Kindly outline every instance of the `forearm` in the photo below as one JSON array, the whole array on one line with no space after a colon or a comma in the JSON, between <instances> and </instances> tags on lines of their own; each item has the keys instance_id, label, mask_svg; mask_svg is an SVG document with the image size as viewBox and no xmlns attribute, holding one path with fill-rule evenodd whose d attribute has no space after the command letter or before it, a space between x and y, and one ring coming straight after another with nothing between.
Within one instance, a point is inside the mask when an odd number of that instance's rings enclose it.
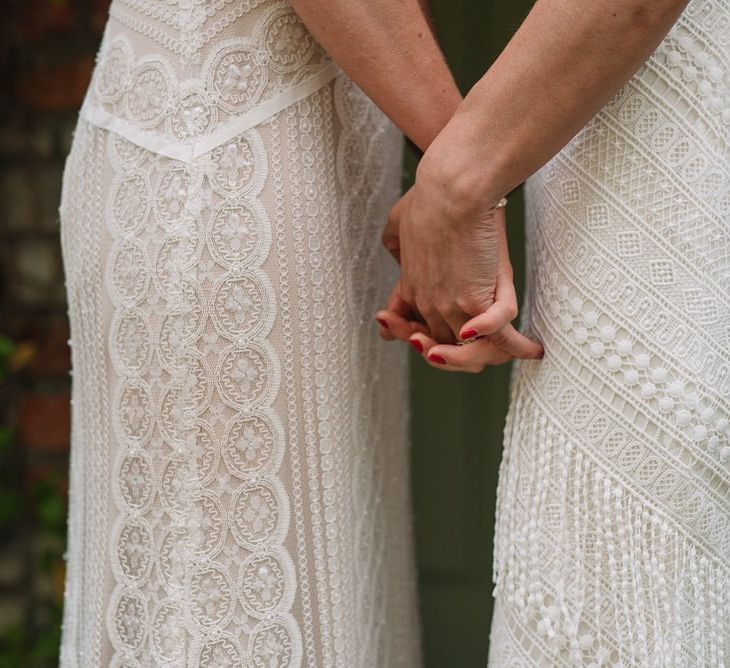
<instances>
[{"instance_id":1,"label":"forearm","mask_svg":"<svg viewBox=\"0 0 730 668\"><path fill-rule=\"evenodd\" d=\"M568 142L636 71L657 46L679 16L687 0L538 0L532 11L499 58L469 93L440 137L426 154L419 168L444 188L444 195L460 203L473 198L495 202L535 172Z\"/></svg>"},{"instance_id":2,"label":"forearm","mask_svg":"<svg viewBox=\"0 0 730 668\"><path fill-rule=\"evenodd\" d=\"M461 96L421 7L426 0L371 0L367 3L350 0L291 0L291 4L315 38L342 69L391 119L411 140L424 150L444 127L460 103Z\"/></svg>"}]
</instances>

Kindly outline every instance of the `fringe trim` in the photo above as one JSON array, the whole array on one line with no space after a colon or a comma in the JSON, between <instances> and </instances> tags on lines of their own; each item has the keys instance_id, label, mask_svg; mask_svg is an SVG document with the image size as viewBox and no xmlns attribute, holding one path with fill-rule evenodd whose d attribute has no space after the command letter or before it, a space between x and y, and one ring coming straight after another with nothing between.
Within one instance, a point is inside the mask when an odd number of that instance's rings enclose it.
<instances>
[{"instance_id":1,"label":"fringe trim","mask_svg":"<svg viewBox=\"0 0 730 668\"><path fill-rule=\"evenodd\" d=\"M526 631L555 665L586 666L730 667L730 581L727 564L713 563L651 507L634 497L587 456L583 446L568 440L522 390L516 393L505 427L505 447L499 477L493 570L494 592L524 625Z\"/></svg>"}]
</instances>

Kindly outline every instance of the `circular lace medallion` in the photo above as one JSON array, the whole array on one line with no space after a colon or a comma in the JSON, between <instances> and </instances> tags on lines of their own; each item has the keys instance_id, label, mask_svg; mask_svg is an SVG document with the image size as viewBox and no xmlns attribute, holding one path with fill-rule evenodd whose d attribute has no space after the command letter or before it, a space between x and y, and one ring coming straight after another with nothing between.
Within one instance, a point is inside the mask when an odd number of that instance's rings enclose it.
<instances>
[{"instance_id":1,"label":"circular lace medallion","mask_svg":"<svg viewBox=\"0 0 730 668\"><path fill-rule=\"evenodd\" d=\"M249 637L249 654L253 668L268 668L273 665L279 668L292 668L300 665L302 652L301 641L295 625L290 617L280 617L273 620L259 623Z\"/></svg>"},{"instance_id":2,"label":"circular lace medallion","mask_svg":"<svg viewBox=\"0 0 730 668\"><path fill-rule=\"evenodd\" d=\"M185 528L174 526L165 532L160 542L158 564L158 571L163 580L169 587L178 588L184 587L186 580L188 567L193 562L194 554L190 544L188 533Z\"/></svg>"},{"instance_id":3,"label":"circular lace medallion","mask_svg":"<svg viewBox=\"0 0 730 668\"><path fill-rule=\"evenodd\" d=\"M119 393L118 391L117 409L114 414L116 427L122 440L137 445L141 445L149 438L154 422L152 411L150 392L146 384L140 380L134 380L121 383Z\"/></svg>"},{"instance_id":4,"label":"circular lace medallion","mask_svg":"<svg viewBox=\"0 0 730 668\"><path fill-rule=\"evenodd\" d=\"M154 489L152 485L152 469L146 453L140 451L135 454L127 455L121 459L116 477L123 502L131 510L140 512L146 510L154 497Z\"/></svg>"},{"instance_id":5,"label":"circular lace medallion","mask_svg":"<svg viewBox=\"0 0 730 668\"><path fill-rule=\"evenodd\" d=\"M225 196L235 193L248 192L259 193L265 181L267 170L266 152L262 141L258 133L254 128L243 133L234 139L218 147L211 152L208 167L210 179L214 189Z\"/></svg>"},{"instance_id":6,"label":"circular lace medallion","mask_svg":"<svg viewBox=\"0 0 730 668\"><path fill-rule=\"evenodd\" d=\"M112 187L110 219L121 236L127 236L139 232L149 216L151 206L150 185L142 173L135 173L115 182Z\"/></svg>"},{"instance_id":7,"label":"circular lace medallion","mask_svg":"<svg viewBox=\"0 0 730 668\"><path fill-rule=\"evenodd\" d=\"M170 102L170 93L171 89L169 77L159 62L144 62L135 68L132 74L132 82L126 96L127 112L141 127L153 127L162 121L166 110Z\"/></svg>"},{"instance_id":8,"label":"circular lace medallion","mask_svg":"<svg viewBox=\"0 0 730 668\"><path fill-rule=\"evenodd\" d=\"M152 533L147 523L141 519L121 518L120 516L113 541L115 547L113 564L118 574L126 581L137 581L147 579L152 563Z\"/></svg>"},{"instance_id":9,"label":"circular lace medallion","mask_svg":"<svg viewBox=\"0 0 730 668\"><path fill-rule=\"evenodd\" d=\"M203 668L237 668L246 665L242 650L240 648L235 638L226 634L220 634L206 641L201 649L199 659L197 665Z\"/></svg>"},{"instance_id":10,"label":"circular lace medallion","mask_svg":"<svg viewBox=\"0 0 730 668\"><path fill-rule=\"evenodd\" d=\"M131 306L139 302L146 294L150 279L145 251L139 241L129 241L127 242L117 243L112 251L108 266L110 294L111 299L117 304Z\"/></svg>"},{"instance_id":11,"label":"circular lace medallion","mask_svg":"<svg viewBox=\"0 0 730 668\"><path fill-rule=\"evenodd\" d=\"M261 548L282 540L286 532L288 521L288 510L282 490L277 485L270 481L260 480L260 481L244 484L238 489L231 502L231 515L233 535L241 545L250 549Z\"/></svg>"},{"instance_id":12,"label":"circular lace medallion","mask_svg":"<svg viewBox=\"0 0 730 668\"><path fill-rule=\"evenodd\" d=\"M180 298L175 303L175 307L163 317L160 326L158 340L158 350L163 366L172 373L180 371L185 365L188 353L196 340L200 335L205 321L201 296L193 283L184 280L179 291Z\"/></svg>"},{"instance_id":13,"label":"circular lace medallion","mask_svg":"<svg viewBox=\"0 0 730 668\"><path fill-rule=\"evenodd\" d=\"M275 297L271 287L263 274L256 275L250 272L246 272L240 275L222 277L217 283L213 290L212 311L216 325L222 335L233 340L240 340L259 334L267 334L273 324Z\"/></svg>"},{"instance_id":14,"label":"circular lace medallion","mask_svg":"<svg viewBox=\"0 0 730 668\"><path fill-rule=\"evenodd\" d=\"M111 631L116 638L115 645L135 652L141 647L146 635L147 628L149 623L148 619L146 601L139 591L133 588L125 589L118 587L114 593L109 607Z\"/></svg>"},{"instance_id":15,"label":"circular lace medallion","mask_svg":"<svg viewBox=\"0 0 730 668\"><path fill-rule=\"evenodd\" d=\"M187 642L187 634L185 626L185 617L178 603L165 602L161 605L153 616L151 632L151 644L160 663L175 662L179 665L186 665L184 659Z\"/></svg>"},{"instance_id":16,"label":"circular lace medallion","mask_svg":"<svg viewBox=\"0 0 730 668\"><path fill-rule=\"evenodd\" d=\"M299 69L310 60L315 50L315 43L312 36L293 10L287 7L283 7L274 11L266 21L265 27L262 33L262 48L269 56L270 66L278 72L292 72Z\"/></svg>"},{"instance_id":17,"label":"circular lace medallion","mask_svg":"<svg viewBox=\"0 0 730 668\"><path fill-rule=\"evenodd\" d=\"M244 477L254 474L260 474L266 471L278 468L281 456L283 436L279 423L270 416L258 413L237 415L231 421L227 429L223 451L223 457L231 474L240 477Z\"/></svg>"},{"instance_id":18,"label":"circular lace medallion","mask_svg":"<svg viewBox=\"0 0 730 668\"><path fill-rule=\"evenodd\" d=\"M190 586L191 599L190 606L193 617L200 624L204 626L224 626L228 621L233 613L235 606L233 588L225 572L217 566L212 565L201 568L192 576Z\"/></svg>"},{"instance_id":19,"label":"circular lace medallion","mask_svg":"<svg viewBox=\"0 0 730 668\"><path fill-rule=\"evenodd\" d=\"M184 140L199 137L208 132L215 124L217 115L215 107L211 103L208 95L199 91L192 91L180 95L175 102L173 113L168 118L168 131L179 140Z\"/></svg>"},{"instance_id":20,"label":"circular lace medallion","mask_svg":"<svg viewBox=\"0 0 730 668\"><path fill-rule=\"evenodd\" d=\"M137 309L119 310L115 315L111 327L110 339L111 343L111 358L118 372L123 373L136 373L141 374L150 362L152 347L150 328L143 312Z\"/></svg>"},{"instance_id":21,"label":"circular lace medallion","mask_svg":"<svg viewBox=\"0 0 730 668\"><path fill-rule=\"evenodd\" d=\"M184 448L186 456L195 458L197 473L203 483L208 482L216 473L220 457L216 438L210 426L202 421L198 421L192 428L187 430L183 435Z\"/></svg>"},{"instance_id":22,"label":"circular lace medallion","mask_svg":"<svg viewBox=\"0 0 730 668\"><path fill-rule=\"evenodd\" d=\"M256 57L256 48L238 43L225 47L216 54L209 78L209 86L216 93L218 103L228 110L235 113L249 108L259 99L268 79L267 70L258 63Z\"/></svg>"},{"instance_id":23,"label":"circular lace medallion","mask_svg":"<svg viewBox=\"0 0 730 668\"><path fill-rule=\"evenodd\" d=\"M239 589L241 593L241 602L248 613L257 618L269 617L276 614L283 609L288 609L292 604L294 593L294 571L290 559L283 551L271 551L260 553L255 553L249 556L241 566Z\"/></svg>"},{"instance_id":24,"label":"circular lace medallion","mask_svg":"<svg viewBox=\"0 0 730 668\"><path fill-rule=\"evenodd\" d=\"M236 270L262 260L268 252L270 241L270 227L263 207L256 203L243 201L239 204L224 203L214 212L209 234L209 247L212 255L217 262L231 269Z\"/></svg>"},{"instance_id":25,"label":"circular lace medallion","mask_svg":"<svg viewBox=\"0 0 730 668\"><path fill-rule=\"evenodd\" d=\"M250 343L244 346L233 346L227 349L221 356L217 376L221 394L225 401L233 407L240 409L253 408L267 401L274 395L278 385L278 368L270 352L258 344Z\"/></svg>"}]
</instances>

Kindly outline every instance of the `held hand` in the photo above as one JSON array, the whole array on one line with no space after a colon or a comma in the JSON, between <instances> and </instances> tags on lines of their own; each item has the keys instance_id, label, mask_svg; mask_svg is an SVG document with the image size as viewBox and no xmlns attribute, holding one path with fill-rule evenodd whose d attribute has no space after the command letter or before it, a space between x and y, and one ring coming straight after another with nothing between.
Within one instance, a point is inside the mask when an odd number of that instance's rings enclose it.
<instances>
[{"instance_id":1,"label":"held hand","mask_svg":"<svg viewBox=\"0 0 730 668\"><path fill-rule=\"evenodd\" d=\"M453 343L458 337L461 324L488 309L494 301L501 229L504 225L504 211L478 201L475 197L454 198L438 181L437 177L419 167L416 183L392 209L383 237L384 244L401 264L400 292L402 299L413 307L427 327L434 339L444 343Z\"/></svg>"},{"instance_id":2,"label":"held hand","mask_svg":"<svg viewBox=\"0 0 730 668\"><path fill-rule=\"evenodd\" d=\"M516 297L512 280L512 271L508 258L498 271L495 303L488 310L463 324L459 337L466 341L478 337L473 342L462 345L441 344L432 338L421 323L412 321L410 308L400 297L398 284L391 296L387 308L378 312L376 317L381 326L380 333L384 339L408 341L419 354L432 366L443 370L476 373L481 372L485 366L503 364L516 358L539 359L544 355L543 347L517 331L510 323L517 312Z\"/></svg>"},{"instance_id":3,"label":"held hand","mask_svg":"<svg viewBox=\"0 0 730 668\"><path fill-rule=\"evenodd\" d=\"M482 314L465 323L460 330L460 339L469 342L462 345L440 344L425 333L416 330L409 338L411 344L431 366L444 370L477 373L481 372L485 366L503 364L516 358L527 359L542 359L544 352L542 345L528 338L515 329L510 322L517 314L516 297L512 277L512 271L508 257L505 263L500 263L497 279L496 296L494 304Z\"/></svg>"},{"instance_id":4,"label":"held hand","mask_svg":"<svg viewBox=\"0 0 730 668\"><path fill-rule=\"evenodd\" d=\"M498 234L498 259L494 302L485 310L473 318L461 323L458 331L459 339L466 340L479 336L475 342L463 346L439 344L422 323L417 321L417 312L403 299L400 282L396 285L385 309L378 312L376 318L381 326L380 333L384 339L408 341L431 365L441 369L479 372L487 365L500 364L516 358L534 359L543 356L542 346L519 333L510 323L517 315L517 304L507 243L504 217L499 215ZM397 260L400 245L399 234L400 212L406 200L402 199L393 209L383 236L383 243Z\"/></svg>"}]
</instances>

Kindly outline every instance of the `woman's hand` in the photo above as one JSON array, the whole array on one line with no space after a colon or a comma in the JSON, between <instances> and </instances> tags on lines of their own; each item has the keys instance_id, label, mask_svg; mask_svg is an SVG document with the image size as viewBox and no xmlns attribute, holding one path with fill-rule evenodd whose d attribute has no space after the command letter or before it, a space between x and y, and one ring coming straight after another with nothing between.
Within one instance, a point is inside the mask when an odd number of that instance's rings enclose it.
<instances>
[{"instance_id":1,"label":"woman's hand","mask_svg":"<svg viewBox=\"0 0 730 668\"><path fill-rule=\"evenodd\" d=\"M443 370L479 373L487 366L503 364L517 358L526 359L542 359L544 352L542 345L526 337L514 328L510 323L517 314L517 306L512 269L507 255L506 260L500 252L500 262L497 273L495 300L490 308L464 324L460 331L460 339L471 342L461 345L456 345L440 343L418 328L409 336L409 341L415 350L432 366Z\"/></svg>"},{"instance_id":2,"label":"woman's hand","mask_svg":"<svg viewBox=\"0 0 730 668\"><path fill-rule=\"evenodd\" d=\"M455 341L464 322L485 311L494 301L498 257L499 229L504 223L503 211L494 209L494 203L483 202L471 195L457 198L451 196L452 189L439 181L437 175L419 165L415 184L393 208L383 241L401 263L400 291L402 299L416 310L435 339L446 343ZM397 227L397 236L391 232Z\"/></svg>"},{"instance_id":3,"label":"woman's hand","mask_svg":"<svg viewBox=\"0 0 730 668\"><path fill-rule=\"evenodd\" d=\"M494 293L488 304L475 317L462 319L457 329L459 339L479 338L471 344L461 346L440 344L423 323L418 321L419 315L403 295L401 281L396 285L386 307L375 315L381 326L380 333L384 339L408 341L432 365L440 369L479 372L487 365L500 364L516 358L534 359L542 356L542 346L521 334L510 324L517 314L517 303L510 260L503 212L499 211L496 217L496 261ZM411 191L394 206L383 236L383 243L396 260L400 257L401 225Z\"/></svg>"}]
</instances>

